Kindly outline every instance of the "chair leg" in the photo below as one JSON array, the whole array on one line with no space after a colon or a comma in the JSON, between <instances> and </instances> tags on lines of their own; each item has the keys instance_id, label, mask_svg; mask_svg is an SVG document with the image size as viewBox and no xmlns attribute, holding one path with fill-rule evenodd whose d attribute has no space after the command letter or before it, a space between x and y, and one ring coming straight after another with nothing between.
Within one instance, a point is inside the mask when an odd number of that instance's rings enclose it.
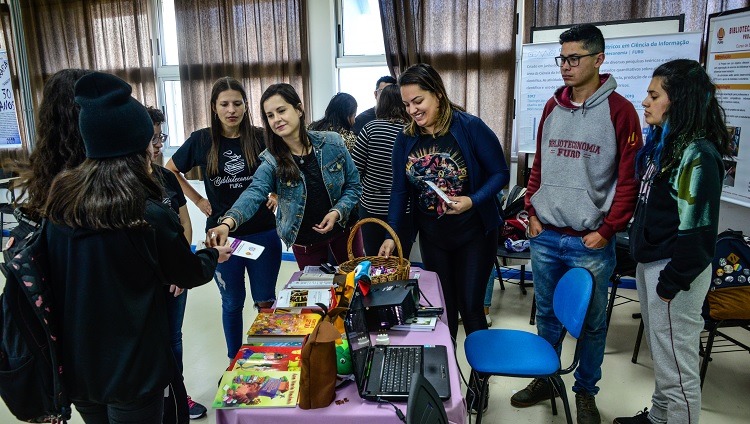
<instances>
[{"instance_id":1,"label":"chair leg","mask_svg":"<svg viewBox=\"0 0 750 424\"><path fill-rule=\"evenodd\" d=\"M503 278L501 273L501 269L497 256L495 258L495 267L498 279L500 284L501 290L505 290L505 288Z\"/></svg>"},{"instance_id":2,"label":"chair leg","mask_svg":"<svg viewBox=\"0 0 750 424\"><path fill-rule=\"evenodd\" d=\"M556 383L553 377L548 377L547 379L549 387L549 397L551 402L552 412L553 415L557 415L558 413L557 409L555 393L556 387L555 388Z\"/></svg>"},{"instance_id":3,"label":"chair leg","mask_svg":"<svg viewBox=\"0 0 750 424\"><path fill-rule=\"evenodd\" d=\"M711 353L715 337L718 330L719 324L712 324L709 330L709 334L706 343L705 349L701 363L700 372L700 385L701 389L702 389L706 374L708 365L711 360Z\"/></svg>"},{"instance_id":4,"label":"chair leg","mask_svg":"<svg viewBox=\"0 0 750 424\"><path fill-rule=\"evenodd\" d=\"M633 363L637 363L640 347L644 331L644 327L643 320L641 319L634 347L633 355L631 361Z\"/></svg>"},{"instance_id":5,"label":"chair leg","mask_svg":"<svg viewBox=\"0 0 750 424\"><path fill-rule=\"evenodd\" d=\"M564 383L559 375L556 375L549 378L554 388L560 395L561 399L563 403L564 411L566 415L566 420L567 424L572 424L572 417L569 403ZM555 404L554 393L553 394L553 400L552 398L553 406L553 414L555 409L554 404Z\"/></svg>"},{"instance_id":6,"label":"chair leg","mask_svg":"<svg viewBox=\"0 0 750 424\"><path fill-rule=\"evenodd\" d=\"M520 268L520 285L523 296L524 295L528 294L527 293L525 282L525 265L521 265Z\"/></svg>"},{"instance_id":7,"label":"chair leg","mask_svg":"<svg viewBox=\"0 0 750 424\"><path fill-rule=\"evenodd\" d=\"M531 325L535 325L535 320L536 306L535 297L533 297L532 300L532 306L531 311L529 324Z\"/></svg>"},{"instance_id":8,"label":"chair leg","mask_svg":"<svg viewBox=\"0 0 750 424\"><path fill-rule=\"evenodd\" d=\"M488 394L489 381L490 375L487 375L482 378L477 378L480 383L480 395L478 401L477 415L476 420L476 424L481 424L484 410L483 406L486 398ZM477 372L477 377L480 375Z\"/></svg>"},{"instance_id":9,"label":"chair leg","mask_svg":"<svg viewBox=\"0 0 750 424\"><path fill-rule=\"evenodd\" d=\"M606 315L606 320L607 328L609 328L610 323L618 286L621 282L621 278L620 274L615 274L611 279L612 286L609 298Z\"/></svg>"}]
</instances>

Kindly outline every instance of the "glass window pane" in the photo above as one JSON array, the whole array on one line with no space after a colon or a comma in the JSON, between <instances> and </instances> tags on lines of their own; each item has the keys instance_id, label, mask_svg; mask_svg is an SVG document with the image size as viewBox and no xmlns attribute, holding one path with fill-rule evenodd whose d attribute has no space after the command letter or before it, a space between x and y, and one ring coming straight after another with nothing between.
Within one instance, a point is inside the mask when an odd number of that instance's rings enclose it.
<instances>
[{"instance_id":1,"label":"glass window pane","mask_svg":"<svg viewBox=\"0 0 750 424\"><path fill-rule=\"evenodd\" d=\"M367 67L355 67L339 68L339 92L344 92L352 95L357 101L358 107L357 112L358 114L365 110L375 106L375 98L374 93L376 89L376 83L380 77L390 75L387 66L369 66Z\"/></svg>"},{"instance_id":2,"label":"glass window pane","mask_svg":"<svg viewBox=\"0 0 750 424\"><path fill-rule=\"evenodd\" d=\"M178 65L178 58L177 37L174 6L174 0L162 0L162 19L161 26L162 30L161 45L163 65Z\"/></svg>"},{"instance_id":3,"label":"glass window pane","mask_svg":"<svg viewBox=\"0 0 750 424\"><path fill-rule=\"evenodd\" d=\"M183 116L181 92L181 86L180 81L164 81L167 131L169 136L168 141L168 147L178 147L182 145L186 138L184 133Z\"/></svg>"},{"instance_id":4,"label":"glass window pane","mask_svg":"<svg viewBox=\"0 0 750 424\"><path fill-rule=\"evenodd\" d=\"M342 12L343 32L342 36L343 52L343 56L358 55L381 55L385 54L383 39L381 21L378 0L342 0Z\"/></svg>"}]
</instances>

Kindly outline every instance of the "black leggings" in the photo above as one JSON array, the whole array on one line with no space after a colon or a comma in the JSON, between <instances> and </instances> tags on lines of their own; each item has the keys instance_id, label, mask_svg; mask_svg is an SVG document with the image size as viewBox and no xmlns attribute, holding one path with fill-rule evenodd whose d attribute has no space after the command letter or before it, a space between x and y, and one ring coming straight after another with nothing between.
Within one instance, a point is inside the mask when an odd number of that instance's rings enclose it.
<instances>
[{"instance_id":1,"label":"black leggings","mask_svg":"<svg viewBox=\"0 0 750 424\"><path fill-rule=\"evenodd\" d=\"M455 341L458 329L458 314L460 310L466 334L483 329L487 329L486 320L484 314L484 298L489 277L494 263L497 246L497 228L484 235L483 231L479 236L471 237L465 243L454 244L447 240L442 243L435 243L434 239L420 235L420 250L425 269L436 272L440 280L445 302L445 312L447 316L450 333Z\"/></svg>"}]
</instances>

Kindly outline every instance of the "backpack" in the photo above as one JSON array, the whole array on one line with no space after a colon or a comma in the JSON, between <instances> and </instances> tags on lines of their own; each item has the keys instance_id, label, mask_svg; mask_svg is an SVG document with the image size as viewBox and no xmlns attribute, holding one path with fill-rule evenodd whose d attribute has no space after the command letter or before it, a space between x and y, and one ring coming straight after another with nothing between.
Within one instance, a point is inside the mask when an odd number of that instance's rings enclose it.
<instances>
[{"instance_id":1,"label":"backpack","mask_svg":"<svg viewBox=\"0 0 750 424\"><path fill-rule=\"evenodd\" d=\"M52 290L46 277L49 273L49 262L47 257L46 222L32 227L19 221L19 226L26 231L14 231L8 247L3 253L5 262L0 267L7 280L0 299L0 328L2 332L0 344L0 394L12 414L21 421L62 423L70 419L71 407L63 385L59 348L56 337L59 326L52 312Z\"/></svg>"},{"instance_id":2,"label":"backpack","mask_svg":"<svg viewBox=\"0 0 750 424\"><path fill-rule=\"evenodd\" d=\"M504 205L500 211L500 215L503 220L510 218L516 218L514 217L525 208L524 199L526 192L526 188L521 186L515 185L509 192Z\"/></svg>"},{"instance_id":3,"label":"backpack","mask_svg":"<svg viewBox=\"0 0 750 424\"><path fill-rule=\"evenodd\" d=\"M704 306L703 316L715 320L725 320L729 319L740 320L750 319L750 248L741 231L726 230L718 235L715 252L711 268L711 282Z\"/></svg>"}]
</instances>

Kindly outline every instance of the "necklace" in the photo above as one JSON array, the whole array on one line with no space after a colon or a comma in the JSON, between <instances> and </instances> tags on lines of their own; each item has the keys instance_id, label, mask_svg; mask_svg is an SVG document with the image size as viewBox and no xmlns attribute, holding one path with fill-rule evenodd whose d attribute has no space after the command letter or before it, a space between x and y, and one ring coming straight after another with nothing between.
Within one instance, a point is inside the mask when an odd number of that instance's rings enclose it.
<instances>
[{"instance_id":1,"label":"necklace","mask_svg":"<svg viewBox=\"0 0 750 424\"><path fill-rule=\"evenodd\" d=\"M304 147L302 153L299 155L290 152L294 158L298 161L299 164L304 164L305 162L304 158L307 154L307 149L308 148Z\"/></svg>"}]
</instances>

